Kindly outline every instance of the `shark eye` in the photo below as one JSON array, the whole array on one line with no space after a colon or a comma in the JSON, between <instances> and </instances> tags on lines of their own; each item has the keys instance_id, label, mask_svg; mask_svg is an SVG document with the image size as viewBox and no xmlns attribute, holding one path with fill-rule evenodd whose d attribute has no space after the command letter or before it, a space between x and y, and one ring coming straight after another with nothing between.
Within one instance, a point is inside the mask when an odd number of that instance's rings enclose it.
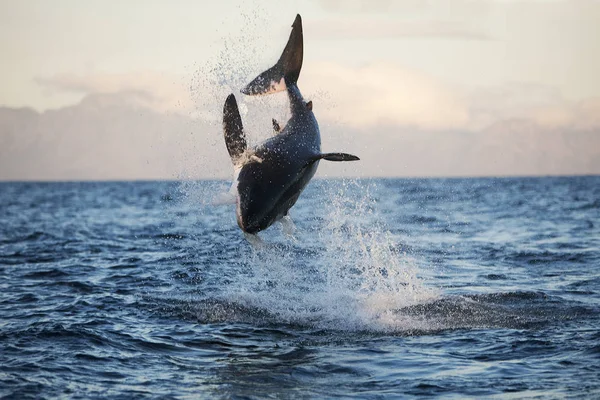
<instances>
[{"instance_id":1,"label":"shark eye","mask_svg":"<svg viewBox=\"0 0 600 400\"><path fill-rule=\"evenodd\" d=\"M306 103L306 107L310 110L312 111L313 107L313 105L312 101L310 101Z\"/></svg>"}]
</instances>

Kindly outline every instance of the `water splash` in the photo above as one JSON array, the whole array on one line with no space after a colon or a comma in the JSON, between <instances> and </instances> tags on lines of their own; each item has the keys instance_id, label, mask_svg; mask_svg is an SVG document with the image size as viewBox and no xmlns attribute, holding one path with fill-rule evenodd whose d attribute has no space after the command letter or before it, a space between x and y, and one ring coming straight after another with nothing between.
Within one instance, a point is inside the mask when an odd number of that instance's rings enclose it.
<instances>
[{"instance_id":1,"label":"water splash","mask_svg":"<svg viewBox=\"0 0 600 400\"><path fill-rule=\"evenodd\" d=\"M191 264L201 266L201 278L195 290L182 298L178 289L169 296L173 314L204 323L248 324L259 327L279 327L287 325L301 328L342 332L365 332L406 335L430 334L446 330L507 328L514 329L536 328L553 321L569 321L591 313L586 307L565 306L561 301L537 292L520 292L448 295L430 283L440 281L421 265L422 260L413 257L403 244L406 238L391 233L382 219L384 199L376 197L382 190L367 180L317 180L312 182L291 212L298 227L295 238L287 237L276 225L260 233L266 244L255 249L244 240L236 225L233 207L216 207L206 200L227 183L223 182L184 183L188 193L186 209L194 209L197 228L205 234L194 238L195 244L191 244Z\"/></svg>"},{"instance_id":2,"label":"water splash","mask_svg":"<svg viewBox=\"0 0 600 400\"><path fill-rule=\"evenodd\" d=\"M305 230L300 229L295 240L272 232L264 232L268 245L247 251L239 262L239 273L220 295L221 300L251 307L262 314L271 315L271 322L305 325L321 329L383 331L413 330L422 328L417 318L399 314L397 310L437 298L437 291L426 286L420 278L418 269L409 256L401 251L396 240L377 219L374 200L370 198L368 184L345 180L338 181L323 193L323 198L311 200L326 204L311 221L314 225Z\"/></svg>"}]
</instances>

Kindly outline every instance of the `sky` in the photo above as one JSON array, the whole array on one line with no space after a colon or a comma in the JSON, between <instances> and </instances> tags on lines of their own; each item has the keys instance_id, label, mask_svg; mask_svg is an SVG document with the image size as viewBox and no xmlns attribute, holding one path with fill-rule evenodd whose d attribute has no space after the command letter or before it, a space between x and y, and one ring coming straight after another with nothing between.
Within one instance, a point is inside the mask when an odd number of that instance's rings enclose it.
<instances>
[{"instance_id":1,"label":"sky","mask_svg":"<svg viewBox=\"0 0 600 400\"><path fill-rule=\"evenodd\" d=\"M298 85L307 99L311 99L320 125L324 151L346 151L361 156L360 163L321 163L319 176L480 176L600 174L600 20L600 0L418 0L194 1L0 0L0 180L44 180L229 178L232 170L222 136L221 123L223 101L229 93L236 93L250 141L256 143L272 134L271 117L284 121L289 117L285 94L254 98L241 95L238 89L276 61L285 44L296 12L303 16L305 60Z\"/></svg>"}]
</instances>

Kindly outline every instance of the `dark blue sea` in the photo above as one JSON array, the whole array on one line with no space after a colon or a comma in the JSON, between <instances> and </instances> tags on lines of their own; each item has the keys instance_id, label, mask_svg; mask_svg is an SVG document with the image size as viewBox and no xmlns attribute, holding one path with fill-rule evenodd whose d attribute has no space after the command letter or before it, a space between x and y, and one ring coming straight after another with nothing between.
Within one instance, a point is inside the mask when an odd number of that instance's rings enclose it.
<instances>
[{"instance_id":1,"label":"dark blue sea","mask_svg":"<svg viewBox=\"0 0 600 400\"><path fill-rule=\"evenodd\" d=\"M233 206L215 204L228 182L132 182L0 183L0 398L216 398L231 399L296 398L410 398L414 397L469 398L600 398L600 176L542 178L313 180L291 212L297 228L291 237L276 225L261 234L264 244L252 247L236 225Z\"/></svg>"}]
</instances>

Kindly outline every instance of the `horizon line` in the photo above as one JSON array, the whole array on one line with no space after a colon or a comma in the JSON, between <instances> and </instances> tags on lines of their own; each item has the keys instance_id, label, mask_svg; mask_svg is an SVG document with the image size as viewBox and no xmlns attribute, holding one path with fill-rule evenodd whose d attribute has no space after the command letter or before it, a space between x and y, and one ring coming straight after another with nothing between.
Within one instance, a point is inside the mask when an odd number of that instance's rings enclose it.
<instances>
[{"instance_id":1,"label":"horizon line","mask_svg":"<svg viewBox=\"0 0 600 400\"><path fill-rule=\"evenodd\" d=\"M377 179L386 180L437 179L504 179L519 178L524 179L592 177L600 177L600 173L578 173L572 174L566 173L564 174L541 174L537 175L531 174L491 175L457 175L399 176L343 176L321 177L315 177L314 180L374 180ZM40 179L0 179L0 184L21 183L41 183L45 184L58 183L140 183L163 182L211 182L220 181L229 182L232 178L146 178L118 179L109 178L105 179Z\"/></svg>"}]
</instances>

